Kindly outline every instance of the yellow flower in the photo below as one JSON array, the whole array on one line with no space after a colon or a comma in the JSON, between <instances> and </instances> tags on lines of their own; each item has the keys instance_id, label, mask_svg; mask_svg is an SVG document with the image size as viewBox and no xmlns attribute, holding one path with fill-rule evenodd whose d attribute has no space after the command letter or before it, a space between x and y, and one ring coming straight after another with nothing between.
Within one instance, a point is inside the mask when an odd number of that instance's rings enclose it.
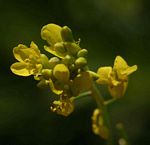
<instances>
[{"instance_id":1,"label":"yellow flower","mask_svg":"<svg viewBox=\"0 0 150 145\"><path fill-rule=\"evenodd\" d=\"M71 54L73 55L77 54L77 52L81 49L78 44L76 44L73 38L71 29L68 27L67 26L61 27L58 25L54 24L50 23L52 24L45 25L41 30L41 35L42 39L47 41L49 45L50 46L44 46L44 49L50 53L58 57L63 59L67 54Z\"/></svg>"},{"instance_id":2,"label":"yellow flower","mask_svg":"<svg viewBox=\"0 0 150 145\"><path fill-rule=\"evenodd\" d=\"M113 68L109 66L101 67L98 69L97 74L99 75L99 79L96 82L99 84L106 84L108 85L108 89L112 97L119 97L123 96L126 90L128 83L128 76L132 73L137 70L137 65L134 65L130 67L126 62L121 56L117 56L115 59Z\"/></svg>"},{"instance_id":3,"label":"yellow flower","mask_svg":"<svg viewBox=\"0 0 150 145\"><path fill-rule=\"evenodd\" d=\"M58 101L54 101L52 106L49 108L54 112L55 112L60 115L67 116L71 114L74 110L74 105L72 100L68 98L62 99L62 98Z\"/></svg>"},{"instance_id":4,"label":"yellow flower","mask_svg":"<svg viewBox=\"0 0 150 145\"><path fill-rule=\"evenodd\" d=\"M104 139L108 139L109 135L109 131L107 127L106 127L104 122L103 115L102 111L99 109L95 109L92 116L92 129L95 134L98 135Z\"/></svg>"},{"instance_id":5,"label":"yellow flower","mask_svg":"<svg viewBox=\"0 0 150 145\"><path fill-rule=\"evenodd\" d=\"M29 49L26 45L20 44L16 47L13 50L14 57L20 62L17 62L11 65L11 70L14 74L22 76L27 76L34 75L38 74L42 67L42 65L40 61L41 55L39 50L37 46L34 42L31 42L30 47Z\"/></svg>"}]
</instances>

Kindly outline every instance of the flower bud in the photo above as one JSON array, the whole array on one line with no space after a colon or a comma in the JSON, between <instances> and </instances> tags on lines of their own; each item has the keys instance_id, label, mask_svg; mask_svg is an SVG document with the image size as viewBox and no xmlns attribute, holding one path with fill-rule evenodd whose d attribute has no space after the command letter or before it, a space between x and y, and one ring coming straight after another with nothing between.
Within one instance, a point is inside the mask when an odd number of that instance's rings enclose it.
<instances>
[{"instance_id":1,"label":"flower bud","mask_svg":"<svg viewBox=\"0 0 150 145\"><path fill-rule=\"evenodd\" d=\"M88 51L86 49L82 49L78 51L77 56L78 57L87 57Z\"/></svg>"},{"instance_id":2,"label":"flower bud","mask_svg":"<svg viewBox=\"0 0 150 145\"><path fill-rule=\"evenodd\" d=\"M56 52L61 53L61 54L66 52L65 48L64 47L63 43L58 42L58 44L57 42L54 46Z\"/></svg>"},{"instance_id":3,"label":"flower bud","mask_svg":"<svg viewBox=\"0 0 150 145\"><path fill-rule=\"evenodd\" d=\"M49 67L49 62L48 58L45 54L41 54L41 56L40 60L43 66L43 68L49 68L50 66Z\"/></svg>"},{"instance_id":4,"label":"flower bud","mask_svg":"<svg viewBox=\"0 0 150 145\"><path fill-rule=\"evenodd\" d=\"M54 77L58 80L62 82L67 82L69 80L70 74L69 69L67 68L68 67L63 64L57 64L54 68L53 73Z\"/></svg>"},{"instance_id":5,"label":"flower bud","mask_svg":"<svg viewBox=\"0 0 150 145\"><path fill-rule=\"evenodd\" d=\"M77 54L79 50L81 50L80 46L79 45L75 43L65 42L64 45L68 52L72 55L76 55Z\"/></svg>"},{"instance_id":6,"label":"flower bud","mask_svg":"<svg viewBox=\"0 0 150 145\"><path fill-rule=\"evenodd\" d=\"M51 68L52 68L61 61L59 59L58 57L53 57L49 60L49 64Z\"/></svg>"},{"instance_id":7,"label":"flower bud","mask_svg":"<svg viewBox=\"0 0 150 145\"><path fill-rule=\"evenodd\" d=\"M75 65L80 68L81 67L85 66L87 64L87 60L83 57L79 57L77 60L76 58Z\"/></svg>"},{"instance_id":8,"label":"flower bud","mask_svg":"<svg viewBox=\"0 0 150 145\"><path fill-rule=\"evenodd\" d=\"M37 85L37 87L42 88L46 88L47 87L49 83L48 80L42 79Z\"/></svg>"},{"instance_id":9,"label":"flower bud","mask_svg":"<svg viewBox=\"0 0 150 145\"><path fill-rule=\"evenodd\" d=\"M41 73L42 73L43 77L48 80L50 77L51 79L52 73L52 69L43 69Z\"/></svg>"},{"instance_id":10,"label":"flower bud","mask_svg":"<svg viewBox=\"0 0 150 145\"><path fill-rule=\"evenodd\" d=\"M63 26L65 27L62 27L61 32L61 34L63 41L71 42L75 42L74 41L71 29L67 26Z\"/></svg>"},{"instance_id":11,"label":"flower bud","mask_svg":"<svg viewBox=\"0 0 150 145\"><path fill-rule=\"evenodd\" d=\"M65 64L72 64L74 60L73 57L69 56L71 55L66 55L63 61L64 61Z\"/></svg>"}]
</instances>

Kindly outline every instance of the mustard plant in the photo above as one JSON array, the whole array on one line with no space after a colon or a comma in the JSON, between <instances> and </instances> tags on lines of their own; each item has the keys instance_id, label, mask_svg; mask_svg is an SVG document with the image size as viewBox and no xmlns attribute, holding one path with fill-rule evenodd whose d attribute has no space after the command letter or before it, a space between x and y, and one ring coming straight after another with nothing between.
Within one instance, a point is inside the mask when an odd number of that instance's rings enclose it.
<instances>
[{"instance_id":1,"label":"mustard plant","mask_svg":"<svg viewBox=\"0 0 150 145\"><path fill-rule=\"evenodd\" d=\"M109 66L104 66L98 68L97 72L92 71L88 66L87 55L89 50L80 48L80 39L76 41L73 36L72 32L70 28L66 26L61 27L61 26L52 23L46 25L42 27L41 32L41 38L48 43L43 48L54 56L50 58L44 54L41 53L37 45L32 41L29 47L20 43L17 47L14 47L13 52L14 56L18 62L13 63L10 68L13 73L17 75L26 77L32 75L36 81L38 81L37 87L48 87L55 94L59 96L59 99L54 101L51 105L50 108L52 111L60 115L67 116L71 114L75 109L74 105L74 101L82 97L90 95L97 103L97 107L94 111L92 117L92 129L95 134L106 140L108 145L113 145L114 143L113 133L111 127L109 115L107 108L108 104L121 98L125 93L128 85L128 81L129 75L137 70L137 65L129 66L125 60L120 56L116 56L113 67ZM97 85L106 85L110 94L111 98L110 100L105 100L103 96L101 95ZM129 144L125 137L121 136L117 143L120 145L124 145L123 143Z\"/></svg>"}]
</instances>

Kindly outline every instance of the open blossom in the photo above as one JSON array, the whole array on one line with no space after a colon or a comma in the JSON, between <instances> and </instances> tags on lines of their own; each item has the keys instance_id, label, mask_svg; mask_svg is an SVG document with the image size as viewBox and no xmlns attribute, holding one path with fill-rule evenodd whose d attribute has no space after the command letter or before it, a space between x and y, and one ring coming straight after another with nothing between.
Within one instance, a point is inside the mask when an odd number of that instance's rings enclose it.
<instances>
[{"instance_id":1,"label":"open blossom","mask_svg":"<svg viewBox=\"0 0 150 145\"><path fill-rule=\"evenodd\" d=\"M60 115L67 116L71 114L74 110L74 105L73 100L70 99L66 97L64 98L61 97L60 100L56 101L54 101L52 106L49 108L54 112L55 112Z\"/></svg>"},{"instance_id":2,"label":"open blossom","mask_svg":"<svg viewBox=\"0 0 150 145\"><path fill-rule=\"evenodd\" d=\"M26 45L20 44L18 46L13 49L13 53L15 57L18 61L18 62L12 64L11 66L11 70L14 74L22 76L26 76L35 75L40 72L41 68L42 70L41 57L42 57L39 50L37 46L34 42L31 42L29 49Z\"/></svg>"},{"instance_id":3,"label":"open blossom","mask_svg":"<svg viewBox=\"0 0 150 145\"><path fill-rule=\"evenodd\" d=\"M110 66L100 67L97 72L97 73L99 76L98 80L96 82L99 84L104 84L108 85L108 89L112 97L119 97L123 96L126 90L128 83L128 76L132 73L137 70L137 65L134 65L130 67L126 62L121 56L117 56L115 59L113 68Z\"/></svg>"}]
</instances>

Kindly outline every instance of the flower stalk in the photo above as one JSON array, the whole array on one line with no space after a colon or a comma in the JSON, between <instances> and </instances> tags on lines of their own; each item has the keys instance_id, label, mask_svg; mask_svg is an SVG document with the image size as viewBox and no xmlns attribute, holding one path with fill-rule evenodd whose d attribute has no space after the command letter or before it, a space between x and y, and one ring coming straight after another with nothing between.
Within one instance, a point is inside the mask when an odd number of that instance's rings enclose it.
<instances>
[{"instance_id":1,"label":"flower stalk","mask_svg":"<svg viewBox=\"0 0 150 145\"><path fill-rule=\"evenodd\" d=\"M110 145L114 145L113 142L114 142L113 139L114 141L113 137L113 133L112 129L109 115L107 107L107 105L105 105L105 102L101 94L100 93L100 92L95 84L93 82L92 91L92 95L95 100L97 104L97 106L101 111L102 109L103 115L103 116L105 124L109 131L107 137L108 138L104 138L107 140L107 144Z\"/></svg>"}]
</instances>

